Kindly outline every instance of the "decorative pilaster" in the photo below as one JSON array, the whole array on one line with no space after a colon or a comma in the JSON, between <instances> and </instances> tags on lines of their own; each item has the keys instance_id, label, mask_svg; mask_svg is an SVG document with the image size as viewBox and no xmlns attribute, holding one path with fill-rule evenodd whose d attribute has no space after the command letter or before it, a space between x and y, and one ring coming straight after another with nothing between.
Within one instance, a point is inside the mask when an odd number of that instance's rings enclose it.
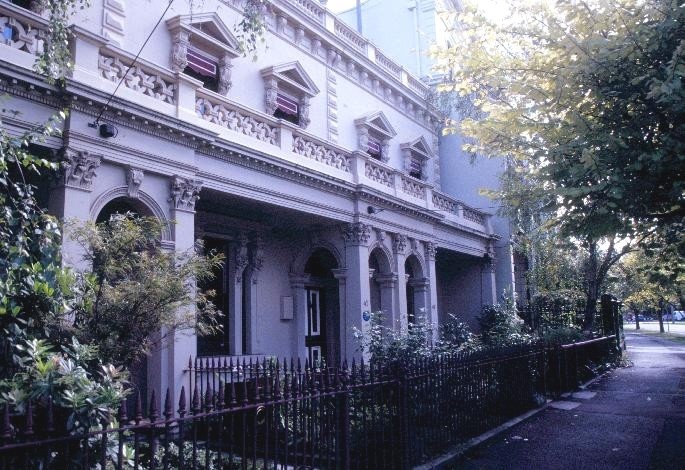
<instances>
[{"instance_id":1,"label":"decorative pilaster","mask_svg":"<svg viewBox=\"0 0 685 470\"><path fill-rule=\"evenodd\" d=\"M270 115L274 114L277 108L277 104L278 82L275 78L265 79L265 110L266 114Z\"/></svg>"},{"instance_id":2,"label":"decorative pilaster","mask_svg":"<svg viewBox=\"0 0 685 470\"><path fill-rule=\"evenodd\" d=\"M91 154L87 151L79 151L68 149L63 149L63 155L66 161L64 171L64 184L69 187L88 191L92 190L93 179L96 175L96 170L100 165L102 160L101 156Z\"/></svg>"},{"instance_id":3,"label":"decorative pilaster","mask_svg":"<svg viewBox=\"0 0 685 470\"><path fill-rule=\"evenodd\" d=\"M355 246L367 245L369 241L371 232L371 227L360 222L354 222L343 225L342 232L346 245Z\"/></svg>"},{"instance_id":4,"label":"decorative pilaster","mask_svg":"<svg viewBox=\"0 0 685 470\"><path fill-rule=\"evenodd\" d=\"M187 65L187 54L189 42L189 32L182 29L179 29L173 38L171 57L171 67L174 72L179 73L183 72Z\"/></svg>"},{"instance_id":5,"label":"decorative pilaster","mask_svg":"<svg viewBox=\"0 0 685 470\"><path fill-rule=\"evenodd\" d=\"M219 94L227 95L232 85L231 76L232 67L231 58L232 57L228 54L226 52L220 60L218 64L219 81L217 90Z\"/></svg>"},{"instance_id":6,"label":"decorative pilaster","mask_svg":"<svg viewBox=\"0 0 685 470\"><path fill-rule=\"evenodd\" d=\"M141 169L129 167L126 174L126 180L128 187L128 195L130 198L137 199L139 196L139 190L141 185L144 178L144 171Z\"/></svg>"},{"instance_id":7,"label":"decorative pilaster","mask_svg":"<svg viewBox=\"0 0 685 470\"><path fill-rule=\"evenodd\" d=\"M305 95L300 99L299 122L300 127L305 128L309 125L311 121L310 116L310 100L309 96Z\"/></svg>"},{"instance_id":8,"label":"decorative pilaster","mask_svg":"<svg viewBox=\"0 0 685 470\"><path fill-rule=\"evenodd\" d=\"M248 238L244 234L240 234L237 241L237 245L235 248L235 283L240 284L242 280L243 273L249 264L250 260L248 246Z\"/></svg>"},{"instance_id":9,"label":"decorative pilaster","mask_svg":"<svg viewBox=\"0 0 685 470\"><path fill-rule=\"evenodd\" d=\"M199 194L202 187L202 181L178 176L174 176L171 181L170 195L171 195L168 201L172 203L172 209L191 212L194 212L196 202L199 198Z\"/></svg>"},{"instance_id":10,"label":"decorative pilaster","mask_svg":"<svg viewBox=\"0 0 685 470\"><path fill-rule=\"evenodd\" d=\"M368 151L369 133L367 126L357 126L358 138L357 146L357 150L365 153Z\"/></svg>"},{"instance_id":11,"label":"decorative pilaster","mask_svg":"<svg viewBox=\"0 0 685 470\"><path fill-rule=\"evenodd\" d=\"M384 139L381 143L381 161L385 163L388 163L390 156L389 147L390 149L390 140L388 139Z\"/></svg>"},{"instance_id":12,"label":"decorative pilaster","mask_svg":"<svg viewBox=\"0 0 685 470\"><path fill-rule=\"evenodd\" d=\"M257 284L258 280L258 274L261 270L263 266L264 260L264 242L260 236L256 236L254 241L251 246L250 257L250 264L253 270L252 281L253 284Z\"/></svg>"}]
</instances>

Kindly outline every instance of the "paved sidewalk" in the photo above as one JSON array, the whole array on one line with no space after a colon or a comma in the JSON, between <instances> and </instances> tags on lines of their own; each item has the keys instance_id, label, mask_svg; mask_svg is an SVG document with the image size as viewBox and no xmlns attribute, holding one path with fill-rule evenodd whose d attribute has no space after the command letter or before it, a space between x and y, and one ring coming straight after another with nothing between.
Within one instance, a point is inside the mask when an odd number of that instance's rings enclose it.
<instances>
[{"instance_id":1,"label":"paved sidewalk","mask_svg":"<svg viewBox=\"0 0 685 470\"><path fill-rule=\"evenodd\" d=\"M618 369L592 384L585 390L556 402L532 418L510 429L485 445L472 449L457 463L449 468L471 469L685 469L685 346L663 339L626 331L626 339L632 367Z\"/></svg>"}]
</instances>

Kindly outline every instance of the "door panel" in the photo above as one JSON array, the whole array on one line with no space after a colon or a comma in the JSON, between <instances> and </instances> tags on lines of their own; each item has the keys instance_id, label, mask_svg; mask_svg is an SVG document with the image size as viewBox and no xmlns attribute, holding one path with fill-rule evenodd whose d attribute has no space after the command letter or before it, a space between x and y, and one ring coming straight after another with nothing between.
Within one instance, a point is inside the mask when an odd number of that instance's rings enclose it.
<instances>
[{"instance_id":1,"label":"door panel","mask_svg":"<svg viewBox=\"0 0 685 470\"><path fill-rule=\"evenodd\" d=\"M311 288L307 290L307 310L306 321L305 342L310 364L315 364L325 359L323 354L325 343L325 333L324 316L322 312L323 301L320 289Z\"/></svg>"}]
</instances>

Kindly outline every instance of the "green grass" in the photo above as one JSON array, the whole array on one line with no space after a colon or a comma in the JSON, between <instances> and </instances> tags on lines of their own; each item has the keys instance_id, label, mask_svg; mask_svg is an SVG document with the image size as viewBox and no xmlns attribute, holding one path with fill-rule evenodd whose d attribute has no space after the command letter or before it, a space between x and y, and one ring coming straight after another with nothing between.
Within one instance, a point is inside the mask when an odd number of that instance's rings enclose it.
<instances>
[{"instance_id":1,"label":"green grass","mask_svg":"<svg viewBox=\"0 0 685 470\"><path fill-rule=\"evenodd\" d=\"M667 333L669 332L661 333L658 331L652 331L640 329L641 330L635 331L638 333L669 340L677 343L685 345L685 337L681 334Z\"/></svg>"}]
</instances>

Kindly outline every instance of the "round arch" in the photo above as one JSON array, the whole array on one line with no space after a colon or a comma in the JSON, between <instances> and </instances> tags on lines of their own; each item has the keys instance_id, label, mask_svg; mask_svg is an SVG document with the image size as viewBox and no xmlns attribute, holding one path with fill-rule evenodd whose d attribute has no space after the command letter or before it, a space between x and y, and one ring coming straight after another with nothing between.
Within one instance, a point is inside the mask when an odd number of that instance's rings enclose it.
<instances>
[{"instance_id":1,"label":"round arch","mask_svg":"<svg viewBox=\"0 0 685 470\"><path fill-rule=\"evenodd\" d=\"M129 203L134 207L139 206L142 210L139 212L155 217L161 221L163 225L161 240L169 242L173 241L171 226L164 211L154 199L148 194L143 191L139 191L138 198L131 198L128 193L128 186L119 186L111 189L103 193L91 204L90 211L90 219L95 222L98 216L107 204L117 199L122 199Z\"/></svg>"},{"instance_id":2,"label":"round arch","mask_svg":"<svg viewBox=\"0 0 685 470\"><path fill-rule=\"evenodd\" d=\"M299 252L292 262L290 272L298 274L305 273L306 266L313 254L318 250L324 250L330 253L330 254L335 260L336 268L340 268L344 267L344 263L339 251L333 244L325 241L318 241L317 243L306 246L301 250Z\"/></svg>"},{"instance_id":3,"label":"round arch","mask_svg":"<svg viewBox=\"0 0 685 470\"><path fill-rule=\"evenodd\" d=\"M370 247L369 252L369 260L371 264L371 258L374 257L378 265L380 273L387 274L391 273L393 270L393 262L392 264L393 257L392 255L386 246L379 242L376 242Z\"/></svg>"}]
</instances>

